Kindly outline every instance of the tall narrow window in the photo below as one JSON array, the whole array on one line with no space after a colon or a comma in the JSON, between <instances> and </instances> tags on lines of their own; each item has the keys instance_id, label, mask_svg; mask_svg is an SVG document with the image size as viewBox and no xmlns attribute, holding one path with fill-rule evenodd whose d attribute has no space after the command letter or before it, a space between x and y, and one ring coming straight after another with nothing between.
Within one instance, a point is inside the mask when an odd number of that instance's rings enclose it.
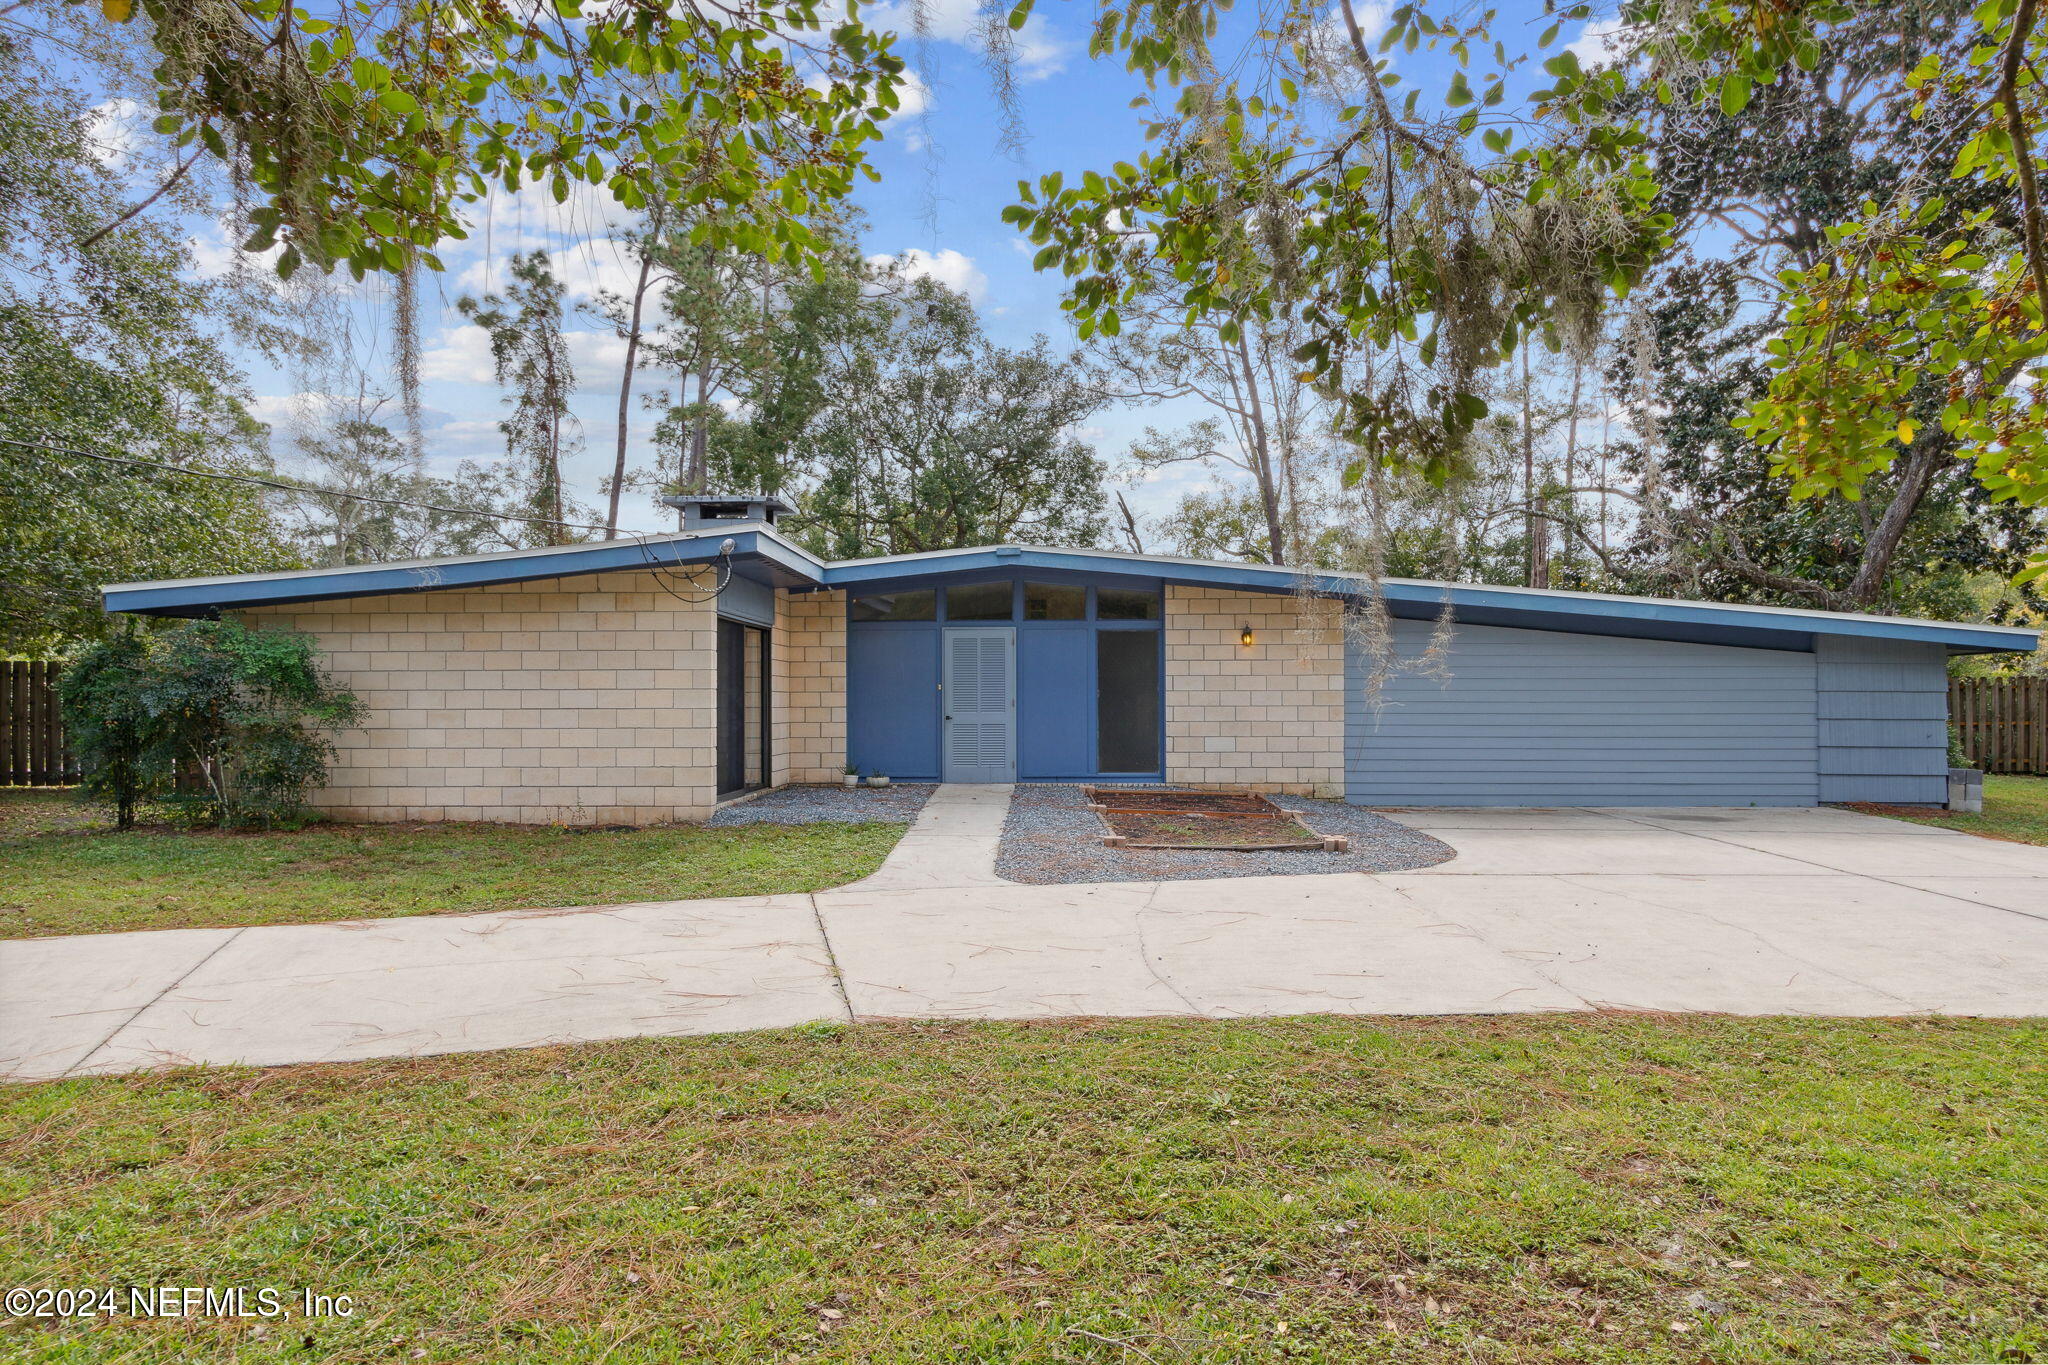
<instances>
[{"instance_id":1,"label":"tall narrow window","mask_svg":"<svg viewBox=\"0 0 2048 1365\"><path fill-rule=\"evenodd\" d=\"M1150 774L1160 771L1160 635L1154 630L1102 630L1097 632L1097 768L1102 773Z\"/></svg>"}]
</instances>

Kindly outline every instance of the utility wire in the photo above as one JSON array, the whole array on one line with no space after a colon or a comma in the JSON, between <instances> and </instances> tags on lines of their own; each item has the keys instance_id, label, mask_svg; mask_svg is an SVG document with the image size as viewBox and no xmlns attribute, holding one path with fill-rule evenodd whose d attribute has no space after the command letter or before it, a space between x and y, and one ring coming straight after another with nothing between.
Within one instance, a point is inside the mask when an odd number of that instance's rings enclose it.
<instances>
[{"instance_id":1,"label":"utility wire","mask_svg":"<svg viewBox=\"0 0 2048 1365\"><path fill-rule=\"evenodd\" d=\"M387 506L404 507L468 517L602 532L610 529L603 525L585 524L507 513L498 513L355 493L252 475L179 466L165 463L1 437L0 444L84 458L112 464L253 485L301 494L341 498ZM668 533L627 531L621 534L636 539Z\"/></svg>"}]
</instances>

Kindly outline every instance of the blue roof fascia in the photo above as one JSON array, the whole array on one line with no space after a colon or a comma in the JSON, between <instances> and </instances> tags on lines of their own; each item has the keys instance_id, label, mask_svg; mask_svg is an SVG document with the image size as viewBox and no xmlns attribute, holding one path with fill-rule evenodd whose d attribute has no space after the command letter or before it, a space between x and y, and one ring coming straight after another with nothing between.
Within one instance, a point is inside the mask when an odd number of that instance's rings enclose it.
<instances>
[{"instance_id":1,"label":"blue roof fascia","mask_svg":"<svg viewBox=\"0 0 2048 1365\"><path fill-rule=\"evenodd\" d=\"M545 553L471 557L423 563L110 586L101 593L107 611L187 617L208 616L238 608L484 586L641 568L706 563L719 559L724 536L708 535L657 541L623 540L561 547ZM823 567L776 537L757 531L733 531L735 572L780 586L815 583Z\"/></svg>"},{"instance_id":2,"label":"blue roof fascia","mask_svg":"<svg viewBox=\"0 0 2048 1365\"><path fill-rule=\"evenodd\" d=\"M1520 625L1526 628L1615 634L1810 651L1814 634L1828 634L1942 644L1953 653L2026 651L2038 646L2039 633L2025 630L1842 613L1761 608L1460 584L1448 587L1456 618L1474 624ZM1004 546L958 554L838 562L825 567L824 587L849 588L964 574L1038 569L1157 579L1170 583L1275 593L1299 591L1299 577L1294 570L1269 566ZM1391 580L1380 589L1399 615L1432 615L1442 607L1445 585ZM1355 575L1318 574L1313 590L1334 596L1358 596L1366 584Z\"/></svg>"},{"instance_id":3,"label":"blue roof fascia","mask_svg":"<svg viewBox=\"0 0 2048 1365\"><path fill-rule=\"evenodd\" d=\"M1726 643L1763 642L1766 637L1803 640L1774 647L1810 648L1811 636L1823 634L1941 644L1958 653L2025 651L2038 646L2038 632L1956 623L1938 623L1860 614L1787 611L1714 604L1622 599L1458 585L1450 591L1460 620L1506 624L1509 618L1541 619L1547 629L1592 628L1601 622L1627 622L1640 627L1668 628L1667 638ZM1443 590L1437 586L1389 583L1383 588L1390 602L1441 605Z\"/></svg>"}]
</instances>

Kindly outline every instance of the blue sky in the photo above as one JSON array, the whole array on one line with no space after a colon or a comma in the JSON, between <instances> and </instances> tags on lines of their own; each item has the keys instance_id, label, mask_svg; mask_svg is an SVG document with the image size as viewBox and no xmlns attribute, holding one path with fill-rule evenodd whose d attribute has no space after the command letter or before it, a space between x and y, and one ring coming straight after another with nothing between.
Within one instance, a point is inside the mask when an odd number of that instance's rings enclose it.
<instances>
[{"instance_id":1,"label":"blue sky","mask_svg":"<svg viewBox=\"0 0 2048 1365\"><path fill-rule=\"evenodd\" d=\"M1057 169L1071 174L1130 158L1143 144L1139 112L1128 106L1145 87L1116 60L1091 61L1086 52L1087 25L1096 8L1069 0L1043 2L1018 37L1018 90L1027 142L1016 157L1002 151L997 105L970 34L975 0L930 0L932 40L918 51L905 9L886 4L868 11L869 22L904 34L898 47L925 75L871 157L882 180L861 186L856 198L867 219L862 245L870 255L907 256L910 270L934 275L973 298L993 339L1019 346L1041 331L1066 346L1072 336L1060 308L1061 276L1032 272L1026 242L998 216L1015 197L1016 181ZM501 392L491 379L484 337L456 314L455 299L502 281L505 260L515 250L545 247L554 256L575 300L629 278L629 260L605 235L624 215L603 190L580 186L565 205L535 191L496 196L478 209L474 235L444 251L448 273L423 278L423 390L428 412L428 455L435 472L448 472L459 459L498 456ZM600 474L610 469L622 344L597 318L572 321L584 449L568 470L572 486L586 502L597 504ZM1105 411L1081 433L1114 468L1132 438L1150 424L1176 424L1200 415L1198 407ZM294 380L251 358L258 414L276 425L279 454L289 454ZM1202 470L1180 467L1126 488L1140 514L1156 514L1208 478ZM372 370L388 365L388 300L374 283L353 300L361 335L382 349L365 357ZM217 223L195 223L195 242L204 269L221 269L231 249ZM1402 73L1430 89L1444 60L1423 52L1400 58ZM651 463L653 414L637 410L630 426L636 463ZM643 529L663 523L644 505L624 520ZM635 388L644 394L662 387L662 375L643 371ZM1375 24L1387 5L1366 3L1359 10Z\"/></svg>"}]
</instances>

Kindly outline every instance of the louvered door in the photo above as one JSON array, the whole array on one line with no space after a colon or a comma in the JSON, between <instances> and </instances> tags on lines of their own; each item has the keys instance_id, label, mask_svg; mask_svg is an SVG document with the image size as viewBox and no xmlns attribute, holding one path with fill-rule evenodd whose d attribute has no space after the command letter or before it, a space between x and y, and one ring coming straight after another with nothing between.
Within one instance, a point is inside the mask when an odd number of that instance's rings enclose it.
<instances>
[{"instance_id":1,"label":"louvered door","mask_svg":"<svg viewBox=\"0 0 2048 1365\"><path fill-rule=\"evenodd\" d=\"M1014 675L1014 630L1010 628L954 628L944 630L945 641L942 701L944 720L944 781L956 783L1008 783L1014 781Z\"/></svg>"}]
</instances>

